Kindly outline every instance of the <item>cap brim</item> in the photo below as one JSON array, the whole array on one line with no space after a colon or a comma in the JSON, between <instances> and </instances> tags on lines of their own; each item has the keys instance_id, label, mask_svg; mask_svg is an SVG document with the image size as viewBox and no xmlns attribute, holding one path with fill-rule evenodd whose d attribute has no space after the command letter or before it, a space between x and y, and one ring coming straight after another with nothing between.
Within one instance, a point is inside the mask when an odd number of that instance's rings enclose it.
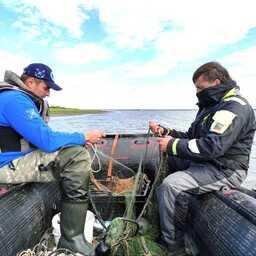
<instances>
[{"instance_id":1,"label":"cap brim","mask_svg":"<svg viewBox=\"0 0 256 256\"><path fill-rule=\"evenodd\" d=\"M45 81L48 86L52 89L58 91L62 90L62 88L56 84L52 82L48 81Z\"/></svg>"}]
</instances>

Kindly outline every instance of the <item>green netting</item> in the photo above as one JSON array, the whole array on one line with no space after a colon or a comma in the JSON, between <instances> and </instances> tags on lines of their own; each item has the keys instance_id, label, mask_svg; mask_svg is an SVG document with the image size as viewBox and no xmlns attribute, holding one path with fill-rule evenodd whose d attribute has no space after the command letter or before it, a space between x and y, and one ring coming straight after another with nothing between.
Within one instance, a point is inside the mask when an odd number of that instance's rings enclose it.
<instances>
[{"instance_id":1,"label":"green netting","mask_svg":"<svg viewBox=\"0 0 256 256\"><path fill-rule=\"evenodd\" d=\"M156 243L151 240L148 239L143 236L136 236L129 239L125 240L118 244L120 245L111 251L111 255L116 256L130 256L134 255L141 256L156 256L163 255L163 256L167 255L167 252L166 252L159 247Z\"/></svg>"},{"instance_id":2,"label":"green netting","mask_svg":"<svg viewBox=\"0 0 256 256\"><path fill-rule=\"evenodd\" d=\"M134 255L141 256L152 256L167 255L167 252L164 250L156 243L151 239L149 235L143 235L138 233L139 229L138 224L129 220L122 218L117 218L112 221L110 228L107 233L106 243L110 246L111 250L111 256L130 256Z\"/></svg>"},{"instance_id":3,"label":"green netting","mask_svg":"<svg viewBox=\"0 0 256 256\"><path fill-rule=\"evenodd\" d=\"M149 199L143 212L137 219L135 219L134 208L136 190L141 178L141 168L139 168L136 178L135 184L136 184L134 191L126 196L126 201L127 209L124 217L116 218L112 221L107 233L105 242L111 248L111 256L130 256L134 255L143 256L152 256L167 255L167 252L154 241L159 235L159 219L157 202L155 196L155 189L162 181L166 174L167 168L166 157L163 157L150 194Z\"/></svg>"}]
</instances>

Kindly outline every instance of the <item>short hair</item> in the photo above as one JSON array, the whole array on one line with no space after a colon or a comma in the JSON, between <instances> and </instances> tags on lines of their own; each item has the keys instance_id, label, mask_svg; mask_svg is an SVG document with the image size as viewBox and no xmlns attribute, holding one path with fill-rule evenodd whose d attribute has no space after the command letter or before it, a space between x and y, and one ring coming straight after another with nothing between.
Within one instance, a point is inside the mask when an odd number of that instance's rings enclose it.
<instances>
[{"instance_id":1,"label":"short hair","mask_svg":"<svg viewBox=\"0 0 256 256\"><path fill-rule=\"evenodd\" d=\"M33 76L29 76L25 74L22 74L20 78L23 83L25 83L28 78L32 77ZM37 84L41 82L43 80L38 79L34 77L33 77L35 81Z\"/></svg>"},{"instance_id":2,"label":"short hair","mask_svg":"<svg viewBox=\"0 0 256 256\"><path fill-rule=\"evenodd\" d=\"M217 62L208 62L199 67L194 73L192 79L194 83L195 83L198 78L202 75L203 75L204 79L211 82L217 79L218 79L222 82L220 83L225 83L233 80L232 79L230 76L228 71L222 65Z\"/></svg>"}]
</instances>

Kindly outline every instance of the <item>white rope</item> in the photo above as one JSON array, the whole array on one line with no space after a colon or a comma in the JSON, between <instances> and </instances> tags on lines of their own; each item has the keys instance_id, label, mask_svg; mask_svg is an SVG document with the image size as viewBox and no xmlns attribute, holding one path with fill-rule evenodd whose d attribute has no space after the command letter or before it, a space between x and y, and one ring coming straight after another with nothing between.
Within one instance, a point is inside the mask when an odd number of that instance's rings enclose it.
<instances>
[{"instance_id":1,"label":"white rope","mask_svg":"<svg viewBox=\"0 0 256 256\"><path fill-rule=\"evenodd\" d=\"M94 153L94 154L92 158L91 164L91 166L93 162L96 157L98 162L99 167L98 170L92 170L93 173L97 173L101 171L102 171L102 166L100 158L99 154L100 155L107 159L110 159L115 163L120 166L121 166L126 169L130 171L134 177L135 173L134 170L128 167L120 162L116 160L112 157L103 153L103 152L98 149L96 145L94 146L93 144L89 143L87 143L92 149Z\"/></svg>"},{"instance_id":2,"label":"white rope","mask_svg":"<svg viewBox=\"0 0 256 256\"><path fill-rule=\"evenodd\" d=\"M93 163L95 159L97 159L99 168L96 170L92 169L94 168L91 168L93 173L100 173L98 172L102 171L102 167L101 163L100 158L97 152L98 149L96 145L94 146L93 144L89 143L87 143L92 149L94 153L91 161L91 167L92 167L92 163Z\"/></svg>"},{"instance_id":3,"label":"white rope","mask_svg":"<svg viewBox=\"0 0 256 256\"><path fill-rule=\"evenodd\" d=\"M120 162L116 160L112 157L103 153L102 151L98 150L98 154L99 154L104 157L108 159L110 159L115 163L118 165L123 167L128 170L132 173L132 176L136 175L135 174L134 170L128 167Z\"/></svg>"}]
</instances>

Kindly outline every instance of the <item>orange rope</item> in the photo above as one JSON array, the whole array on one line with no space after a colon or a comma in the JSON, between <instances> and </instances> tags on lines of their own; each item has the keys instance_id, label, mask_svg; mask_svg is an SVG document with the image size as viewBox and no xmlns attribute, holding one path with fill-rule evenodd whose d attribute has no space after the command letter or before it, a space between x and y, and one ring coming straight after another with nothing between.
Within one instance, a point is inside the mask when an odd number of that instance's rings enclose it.
<instances>
[{"instance_id":1,"label":"orange rope","mask_svg":"<svg viewBox=\"0 0 256 256\"><path fill-rule=\"evenodd\" d=\"M113 177L112 176L113 160L116 148L119 135L117 134L116 134L112 145L110 158L109 161L108 170L107 177L109 178Z\"/></svg>"}]
</instances>

